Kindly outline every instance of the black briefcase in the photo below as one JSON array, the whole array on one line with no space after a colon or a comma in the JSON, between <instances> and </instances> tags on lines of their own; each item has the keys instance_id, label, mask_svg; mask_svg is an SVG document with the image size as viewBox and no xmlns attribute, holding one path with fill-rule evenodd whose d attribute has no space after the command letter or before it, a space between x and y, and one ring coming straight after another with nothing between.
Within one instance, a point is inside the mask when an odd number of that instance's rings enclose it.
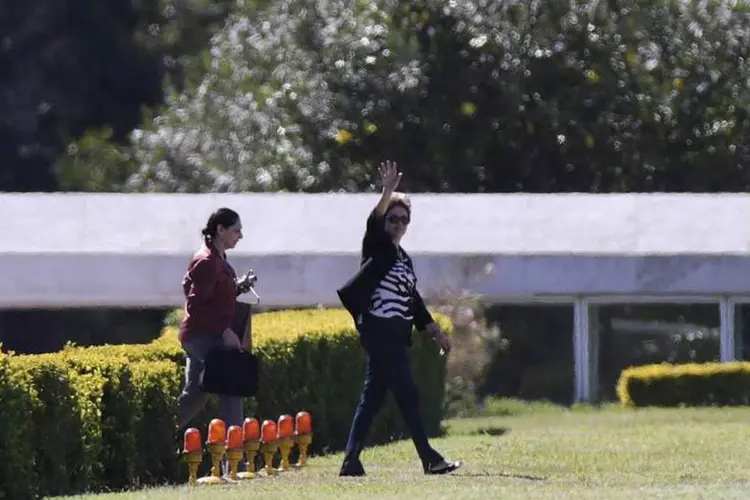
<instances>
[{"instance_id":1,"label":"black briefcase","mask_svg":"<svg viewBox=\"0 0 750 500\"><path fill-rule=\"evenodd\" d=\"M200 376L200 391L208 393L223 395L248 397L253 396L257 393L258 387L259 365L257 357L245 350L222 347L215 349L207 354L204 360L204 366Z\"/></svg>"}]
</instances>

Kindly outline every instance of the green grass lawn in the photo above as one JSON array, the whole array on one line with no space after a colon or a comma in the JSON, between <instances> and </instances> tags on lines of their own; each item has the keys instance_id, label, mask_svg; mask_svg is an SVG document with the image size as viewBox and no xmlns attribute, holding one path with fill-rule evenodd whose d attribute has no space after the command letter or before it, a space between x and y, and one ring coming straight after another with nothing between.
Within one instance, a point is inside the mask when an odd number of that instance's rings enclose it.
<instances>
[{"instance_id":1,"label":"green grass lawn","mask_svg":"<svg viewBox=\"0 0 750 500\"><path fill-rule=\"evenodd\" d=\"M335 500L387 498L397 499L624 499L628 498L669 499L750 498L750 409L715 409L627 410L616 408L563 410L552 407L504 404L492 406L489 416L446 421L447 435L432 442L448 458L464 459L466 465L453 475L433 477L423 475L411 441L405 441L366 450L362 457L369 476L362 478L338 478L337 473L341 454L312 458L308 469L283 473L276 477L261 477L238 485L162 488L115 494L70 497L85 500L147 500L216 499L237 500L250 498Z\"/></svg>"}]
</instances>

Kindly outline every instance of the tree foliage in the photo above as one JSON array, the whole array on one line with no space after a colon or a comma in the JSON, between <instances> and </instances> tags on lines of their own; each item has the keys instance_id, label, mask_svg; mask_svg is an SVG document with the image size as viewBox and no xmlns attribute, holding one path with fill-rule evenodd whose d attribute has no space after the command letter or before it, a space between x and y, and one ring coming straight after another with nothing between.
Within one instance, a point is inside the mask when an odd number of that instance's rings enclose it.
<instances>
[{"instance_id":1,"label":"tree foliage","mask_svg":"<svg viewBox=\"0 0 750 500\"><path fill-rule=\"evenodd\" d=\"M406 170L405 189L416 191L487 192L743 191L750 181L749 52L750 20L746 3L717 0L615 0L592 2L560 0L490 0L347 1L280 0L238 5L205 54L205 72L185 90L171 94L155 120L133 132L129 156L134 173L125 184L127 189L160 191L361 190L371 186L373 165L386 158L395 159Z\"/></svg>"},{"instance_id":2,"label":"tree foliage","mask_svg":"<svg viewBox=\"0 0 750 500\"><path fill-rule=\"evenodd\" d=\"M0 156L0 191L53 191L59 189L95 189L101 186L99 182L81 185L81 171L75 169L68 180L67 162L63 161L55 168L55 162L70 141L77 140L88 130L94 130L94 140L102 129L112 137L106 145L121 143L144 118L141 113L143 107L157 107L163 100L163 84L165 79L177 88L194 69L191 56L205 47L209 37L229 10L230 0L80 0L73 2L7 0L0 11ZM117 173L105 184L111 187L119 177ZM90 147L93 139L87 138L82 146ZM80 148L72 147L69 154L74 156ZM110 166L107 162L103 167L107 173Z\"/></svg>"}]
</instances>

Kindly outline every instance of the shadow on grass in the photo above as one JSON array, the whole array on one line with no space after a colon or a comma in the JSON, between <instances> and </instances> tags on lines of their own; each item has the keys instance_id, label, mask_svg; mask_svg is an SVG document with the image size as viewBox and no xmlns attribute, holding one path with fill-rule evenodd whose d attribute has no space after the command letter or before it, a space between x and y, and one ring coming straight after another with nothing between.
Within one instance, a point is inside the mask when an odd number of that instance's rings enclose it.
<instances>
[{"instance_id":1,"label":"shadow on grass","mask_svg":"<svg viewBox=\"0 0 750 500\"><path fill-rule=\"evenodd\" d=\"M481 471L483 472L460 473L449 475L449 477L458 478L496 477L501 478L519 479L531 481L547 481L548 478L539 476L519 474L497 471Z\"/></svg>"},{"instance_id":2,"label":"shadow on grass","mask_svg":"<svg viewBox=\"0 0 750 500\"><path fill-rule=\"evenodd\" d=\"M489 396L481 402L474 405L465 407L458 411L447 411L443 420L458 420L468 418L509 417L531 415L555 415L576 413L580 414L604 412L622 412L627 410L615 402L585 403L563 404L546 400L525 400L521 399Z\"/></svg>"},{"instance_id":3,"label":"shadow on grass","mask_svg":"<svg viewBox=\"0 0 750 500\"><path fill-rule=\"evenodd\" d=\"M473 431L468 435L497 436L502 436L510 432L510 429L505 427L488 427L486 428L480 428Z\"/></svg>"}]
</instances>

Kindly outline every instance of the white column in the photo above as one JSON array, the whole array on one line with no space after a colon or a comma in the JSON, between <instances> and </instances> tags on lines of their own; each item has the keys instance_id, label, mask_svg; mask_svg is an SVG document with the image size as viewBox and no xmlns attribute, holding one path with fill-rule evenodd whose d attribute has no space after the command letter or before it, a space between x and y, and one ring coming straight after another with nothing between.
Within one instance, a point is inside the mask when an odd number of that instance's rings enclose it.
<instances>
[{"instance_id":1,"label":"white column","mask_svg":"<svg viewBox=\"0 0 750 500\"><path fill-rule=\"evenodd\" d=\"M720 361L725 362L736 360L735 339L735 330L734 303L728 297L722 297L719 304L720 310Z\"/></svg>"},{"instance_id":2,"label":"white column","mask_svg":"<svg viewBox=\"0 0 750 500\"><path fill-rule=\"evenodd\" d=\"M730 299L730 303L734 316L734 330L733 334L735 359L740 360L744 360L744 351L745 347L744 342L744 329L743 312L740 304L739 304Z\"/></svg>"},{"instance_id":3,"label":"white column","mask_svg":"<svg viewBox=\"0 0 750 500\"><path fill-rule=\"evenodd\" d=\"M599 311L600 305L587 303L589 319L589 347L588 351L589 361L589 400L595 402L599 400L600 378L599 366L600 350L600 340Z\"/></svg>"},{"instance_id":4,"label":"white column","mask_svg":"<svg viewBox=\"0 0 750 500\"><path fill-rule=\"evenodd\" d=\"M588 302L584 299L578 298L574 304L574 336L573 340L574 356L574 369L575 391L574 398L575 402L588 402L591 398L591 375L590 346L591 340L590 331L589 308Z\"/></svg>"}]
</instances>

